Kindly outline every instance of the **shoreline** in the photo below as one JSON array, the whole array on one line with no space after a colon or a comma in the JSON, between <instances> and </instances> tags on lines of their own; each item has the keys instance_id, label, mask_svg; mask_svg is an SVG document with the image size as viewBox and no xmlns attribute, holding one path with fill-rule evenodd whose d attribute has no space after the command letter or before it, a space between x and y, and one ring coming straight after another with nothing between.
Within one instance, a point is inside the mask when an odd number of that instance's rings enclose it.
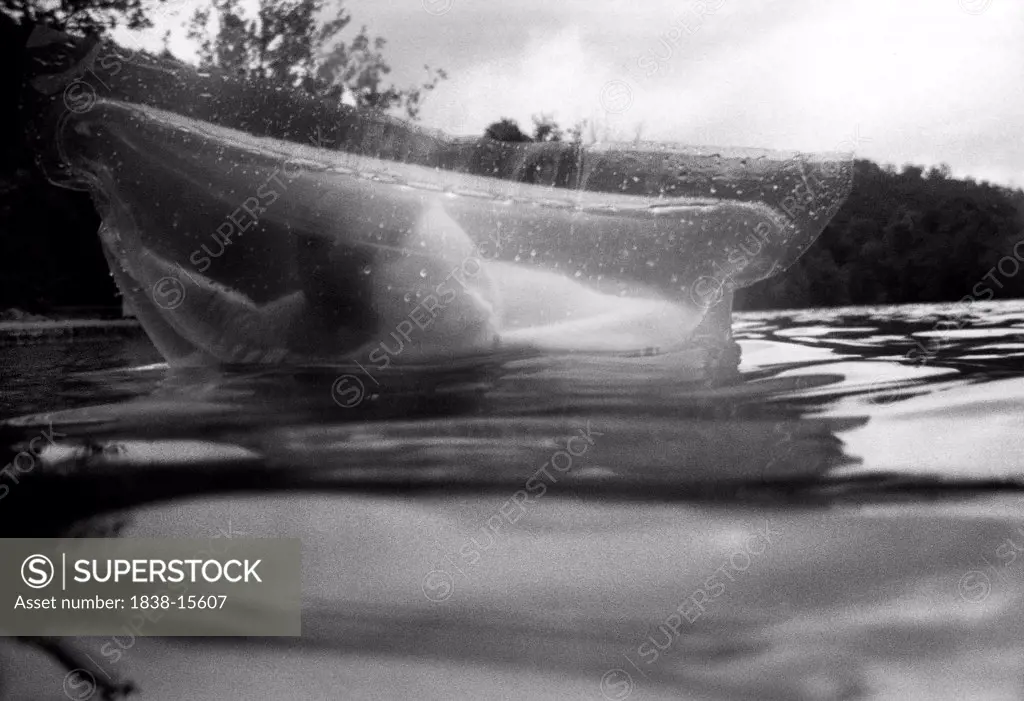
<instances>
[{"instance_id":1,"label":"shoreline","mask_svg":"<svg viewBox=\"0 0 1024 701\"><path fill-rule=\"evenodd\" d=\"M87 319L64 319L62 320L30 321L0 321L0 346L5 346L68 340L102 338L112 336L124 336L144 333L141 326L136 319L117 319L109 320Z\"/></svg>"}]
</instances>

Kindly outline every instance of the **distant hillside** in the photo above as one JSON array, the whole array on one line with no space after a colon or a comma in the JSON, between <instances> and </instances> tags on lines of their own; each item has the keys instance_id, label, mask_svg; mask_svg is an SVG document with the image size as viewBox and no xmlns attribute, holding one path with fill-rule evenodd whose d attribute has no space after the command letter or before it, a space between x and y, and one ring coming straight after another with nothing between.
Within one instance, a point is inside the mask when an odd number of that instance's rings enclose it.
<instances>
[{"instance_id":1,"label":"distant hillside","mask_svg":"<svg viewBox=\"0 0 1024 701\"><path fill-rule=\"evenodd\" d=\"M906 166L900 173L866 160L857 160L851 194L813 247L787 272L739 292L736 307L746 309L802 308L819 306L956 301L970 295L976 300L1024 297L1024 276L1018 268L1024 264L1024 191L949 177L946 168L933 168L926 173L917 166Z\"/></svg>"}]
</instances>

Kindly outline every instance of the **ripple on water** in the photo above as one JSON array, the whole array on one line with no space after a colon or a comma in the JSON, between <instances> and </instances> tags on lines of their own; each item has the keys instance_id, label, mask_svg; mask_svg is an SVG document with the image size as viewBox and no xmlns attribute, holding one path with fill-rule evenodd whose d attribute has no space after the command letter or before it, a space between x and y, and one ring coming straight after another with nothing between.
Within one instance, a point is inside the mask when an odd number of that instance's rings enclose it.
<instances>
[{"instance_id":1,"label":"ripple on water","mask_svg":"<svg viewBox=\"0 0 1024 701\"><path fill-rule=\"evenodd\" d=\"M3 353L19 372L16 394L3 398L6 416L43 412L1 427L9 442L22 446L50 421L63 436L42 457L49 469L93 475L96 484L66 495L55 478L38 505L30 492L11 490L0 517L10 530L60 517L62 500L102 499L136 469L142 491L156 471L175 467L196 495L130 508L123 526L125 535L195 535L208 525L228 522L251 537L297 535L303 539L307 606L302 641L233 642L229 645L150 639L131 650L131 673L146 691L170 697L251 694L296 698L354 695L397 698L414 688L419 698L598 698L631 689L630 698L922 699L1021 698L1024 501L1013 490L991 491L991 481L1021 482L1023 378L1012 341L1024 304L971 307L971 322L923 355L915 339L935 339L934 322L956 312L952 307L877 308L739 315L734 329L744 354L738 379L714 386L684 378L673 355L641 358L560 355L500 358L395 376L359 405L344 409L330 396L337 369L296 372L171 372L147 358L112 341L103 350L72 344ZM17 663L24 698L39 697L32 680L53 678L50 662L5 642L0 655ZM424 596L424 577L439 572L451 579L452 595L441 603ZM202 485L225 473L247 488L245 495L206 495ZM103 640L84 638L75 643L94 653ZM285 476L293 490L265 492ZM751 538L769 528L766 544Z\"/></svg>"}]
</instances>

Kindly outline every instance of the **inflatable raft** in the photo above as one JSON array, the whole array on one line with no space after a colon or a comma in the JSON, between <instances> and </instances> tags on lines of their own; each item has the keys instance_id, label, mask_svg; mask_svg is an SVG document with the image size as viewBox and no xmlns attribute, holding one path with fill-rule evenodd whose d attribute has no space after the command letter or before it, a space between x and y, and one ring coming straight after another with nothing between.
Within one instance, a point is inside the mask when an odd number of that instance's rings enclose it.
<instances>
[{"instance_id":1,"label":"inflatable raft","mask_svg":"<svg viewBox=\"0 0 1024 701\"><path fill-rule=\"evenodd\" d=\"M38 55L62 53L63 61L39 63L33 80L40 152L54 182L91 191L104 220L100 234L114 279L145 329L171 364L241 363L328 364L352 360L377 367L436 361L508 346L563 352L648 354L698 348L735 366L730 330L732 292L783 271L807 250L850 190L851 164L843 157L655 144L508 143L461 138L285 90L236 81L101 43L39 42Z\"/></svg>"}]
</instances>

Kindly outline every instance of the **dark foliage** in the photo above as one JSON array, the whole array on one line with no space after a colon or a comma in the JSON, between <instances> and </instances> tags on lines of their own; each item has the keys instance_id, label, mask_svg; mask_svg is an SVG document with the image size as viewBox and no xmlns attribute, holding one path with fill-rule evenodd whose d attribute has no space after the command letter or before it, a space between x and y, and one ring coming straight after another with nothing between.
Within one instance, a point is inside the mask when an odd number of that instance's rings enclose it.
<instances>
[{"instance_id":1,"label":"dark foliage","mask_svg":"<svg viewBox=\"0 0 1024 701\"><path fill-rule=\"evenodd\" d=\"M498 141L511 142L527 142L532 141L530 136L522 132L518 124L515 120L508 118L503 118L498 121L488 126L485 130L485 135L490 138Z\"/></svg>"},{"instance_id":2,"label":"dark foliage","mask_svg":"<svg viewBox=\"0 0 1024 701\"><path fill-rule=\"evenodd\" d=\"M159 7L167 0L0 0L0 14L13 19L20 25L41 24L77 34L100 33L122 26L132 29L149 28L152 24L147 12Z\"/></svg>"},{"instance_id":3,"label":"dark foliage","mask_svg":"<svg viewBox=\"0 0 1024 701\"><path fill-rule=\"evenodd\" d=\"M737 307L749 309L797 308L827 306L984 300L1024 297L1024 276L1017 273L1021 261L1014 258L1014 245L1024 240L1024 192L990 184L950 178L948 166L928 169L908 165L900 173L866 160L857 160L851 194L810 251L785 273L737 293ZM1024 261L1024 244L1015 249Z\"/></svg>"},{"instance_id":4,"label":"dark foliage","mask_svg":"<svg viewBox=\"0 0 1024 701\"><path fill-rule=\"evenodd\" d=\"M34 155L21 136L26 130L24 117L18 110L22 78L25 73L25 47L31 35L31 24L20 25L0 12L0 51L3 63L3 95L11 96L0 107L0 129L9 136L0 152L0 309L18 307L31 312L46 313L55 305L101 306L117 304L116 289L110 277L96 233L100 221L88 194L51 186L34 163Z\"/></svg>"}]
</instances>

